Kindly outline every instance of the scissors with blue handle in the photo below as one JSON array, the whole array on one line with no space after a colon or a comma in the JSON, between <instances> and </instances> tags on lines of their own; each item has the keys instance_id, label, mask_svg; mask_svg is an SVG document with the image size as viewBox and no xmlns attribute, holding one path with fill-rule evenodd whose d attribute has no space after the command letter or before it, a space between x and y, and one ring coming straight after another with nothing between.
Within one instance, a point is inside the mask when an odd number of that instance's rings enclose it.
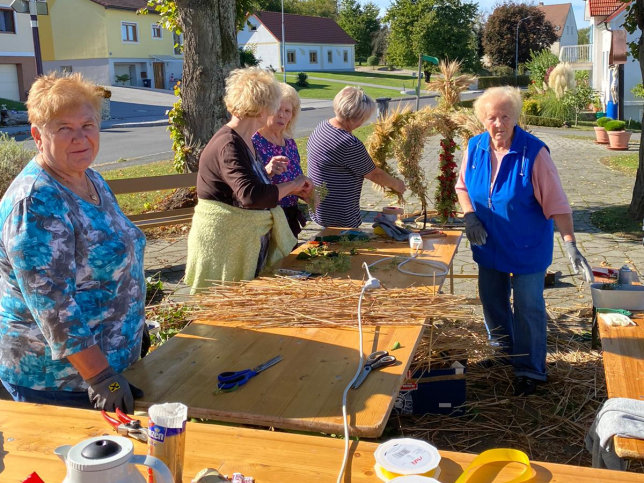
<instances>
[{"instance_id":1,"label":"scissors with blue handle","mask_svg":"<svg viewBox=\"0 0 644 483\"><path fill-rule=\"evenodd\" d=\"M256 375L281 361L282 357L278 355L266 362L252 369L248 369L234 372L223 372L218 375L218 389L225 390L232 390L245 384L248 380Z\"/></svg>"},{"instance_id":2,"label":"scissors with blue handle","mask_svg":"<svg viewBox=\"0 0 644 483\"><path fill-rule=\"evenodd\" d=\"M369 374L374 370L395 364L397 361L396 357L388 354L388 352L383 350L384 351L375 351L368 356L363 367L362 371L351 387L355 389L359 388L361 384L365 381Z\"/></svg>"}]
</instances>

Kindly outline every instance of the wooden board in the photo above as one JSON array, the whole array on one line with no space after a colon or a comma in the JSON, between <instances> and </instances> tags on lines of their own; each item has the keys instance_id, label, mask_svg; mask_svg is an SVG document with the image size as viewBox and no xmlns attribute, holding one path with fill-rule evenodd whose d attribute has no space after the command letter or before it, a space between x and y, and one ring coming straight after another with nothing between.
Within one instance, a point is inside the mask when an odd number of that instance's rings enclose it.
<instances>
[{"instance_id":1,"label":"wooden board","mask_svg":"<svg viewBox=\"0 0 644 483\"><path fill-rule=\"evenodd\" d=\"M211 467L230 475L236 471L252 477L259 483L304 482L335 482L342 460L344 442L336 438L302 435L190 422L187 424L183 482L188 483L200 469ZM89 437L115 434L102 418L99 412L58 407L0 401L0 481L21 482L34 470L46 483L61 482L65 475L65 465L53 452L56 447L67 444L73 445ZM644 475L548 463L532 462L537 474L534 482L591 483L644 482ZM373 469L376 444L364 441L352 441L344 483L373 483L378 481ZM440 482L453 483L476 455L441 451ZM516 468L509 466L499 476L498 481L509 481L516 472ZM133 439L135 454L145 454L147 449L144 444Z\"/></svg>"},{"instance_id":2,"label":"wooden board","mask_svg":"<svg viewBox=\"0 0 644 483\"><path fill-rule=\"evenodd\" d=\"M356 243L358 254L350 257L351 267L347 273L336 274L336 276L348 277L355 280L366 280L365 270L362 266L363 261L370 264L378 260L386 259L370 269L373 276L379 279L385 287L394 288L404 288L412 286L435 286L439 289L447 277L415 276L402 273L396 267L402 259L410 256L410 250L409 243L383 239L375 239L370 241ZM450 267L457 250L462 235L462 231L452 230L444 230L444 236L423 236L424 246L424 252L417 258L420 260L439 261ZM309 261L303 260L297 260L297 255L312 245L308 243L299 247L282 261L281 267L296 270L304 270ZM435 271L431 267L412 261L403 266L405 270L430 275ZM344 229L340 228L328 228L317 234L322 236L337 235ZM329 249L335 249L339 245L331 243ZM398 260L397 264L394 259Z\"/></svg>"},{"instance_id":3,"label":"wooden board","mask_svg":"<svg viewBox=\"0 0 644 483\"><path fill-rule=\"evenodd\" d=\"M145 391L145 398L136 402L137 409L145 409L152 404L169 401L184 402L189 408L189 416L281 428L331 433L343 433L341 404L343 390L355 374L358 362L358 332L350 329L304 328L254 330L228 327L213 321L197 321L123 373L128 380ZM398 341L402 347L392 353L399 359L399 364L373 372L360 388L349 392L348 408L351 435L377 437L382 434L423 329L419 326L368 328L364 329L364 348L366 355L375 350L389 349ZM282 355L283 360L254 378L233 393L215 393L218 373L255 367L277 355Z\"/></svg>"},{"instance_id":4,"label":"wooden board","mask_svg":"<svg viewBox=\"0 0 644 483\"><path fill-rule=\"evenodd\" d=\"M604 367L608 397L612 398L621 397L639 400L644 400L644 312L638 312L630 318L638 325L626 327L610 327L603 321L603 314L598 314L598 322L602 345ZM644 440L616 437L614 443L616 453L621 457L633 459L644 459Z\"/></svg>"}]
</instances>

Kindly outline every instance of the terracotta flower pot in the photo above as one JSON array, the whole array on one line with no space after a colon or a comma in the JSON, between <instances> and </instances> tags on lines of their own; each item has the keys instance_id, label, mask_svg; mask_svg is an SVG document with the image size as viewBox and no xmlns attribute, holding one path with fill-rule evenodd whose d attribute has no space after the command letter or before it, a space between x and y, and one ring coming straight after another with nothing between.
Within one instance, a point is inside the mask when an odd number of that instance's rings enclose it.
<instances>
[{"instance_id":1,"label":"terracotta flower pot","mask_svg":"<svg viewBox=\"0 0 644 483\"><path fill-rule=\"evenodd\" d=\"M609 140L607 132L603 127L596 126L594 127L596 138L596 142L599 144L608 144Z\"/></svg>"},{"instance_id":2,"label":"terracotta flower pot","mask_svg":"<svg viewBox=\"0 0 644 483\"><path fill-rule=\"evenodd\" d=\"M609 143L609 149L618 150L627 150L629 141L631 136L631 132L622 130L622 131L608 131Z\"/></svg>"}]
</instances>

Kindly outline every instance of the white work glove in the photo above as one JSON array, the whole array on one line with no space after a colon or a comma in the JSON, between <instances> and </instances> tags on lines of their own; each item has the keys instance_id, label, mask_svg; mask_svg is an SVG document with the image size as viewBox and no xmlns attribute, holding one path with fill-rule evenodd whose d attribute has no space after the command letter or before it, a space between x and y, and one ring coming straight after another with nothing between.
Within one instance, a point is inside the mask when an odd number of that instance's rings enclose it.
<instances>
[{"instance_id":1,"label":"white work glove","mask_svg":"<svg viewBox=\"0 0 644 483\"><path fill-rule=\"evenodd\" d=\"M589 283L594 282L594 277L590 266L585 258L579 251L576 246L576 241L565 241L564 247L571 263L575 274L579 274L581 269L584 280Z\"/></svg>"}]
</instances>

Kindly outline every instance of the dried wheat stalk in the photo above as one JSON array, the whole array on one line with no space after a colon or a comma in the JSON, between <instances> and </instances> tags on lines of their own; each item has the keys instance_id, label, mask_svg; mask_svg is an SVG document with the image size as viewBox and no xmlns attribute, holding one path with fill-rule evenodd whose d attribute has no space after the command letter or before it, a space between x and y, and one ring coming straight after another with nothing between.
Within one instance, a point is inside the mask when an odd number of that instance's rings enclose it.
<instances>
[{"instance_id":1,"label":"dried wheat stalk","mask_svg":"<svg viewBox=\"0 0 644 483\"><path fill-rule=\"evenodd\" d=\"M357 320L356 309L362 283L346 279L318 278L305 281L279 277L258 278L254 282L216 283L207 293L196 296L195 303L199 307L190 314L191 319L212 319L235 326L251 326L256 328L279 327L355 327ZM434 294L431 287L413 287L404 289L385 289L366 292L362 306L362 321L364 325L415 325L424 323L428 317L465 317L471 312L463 307L461 297Z\"/></svg>"}]
</instances>

